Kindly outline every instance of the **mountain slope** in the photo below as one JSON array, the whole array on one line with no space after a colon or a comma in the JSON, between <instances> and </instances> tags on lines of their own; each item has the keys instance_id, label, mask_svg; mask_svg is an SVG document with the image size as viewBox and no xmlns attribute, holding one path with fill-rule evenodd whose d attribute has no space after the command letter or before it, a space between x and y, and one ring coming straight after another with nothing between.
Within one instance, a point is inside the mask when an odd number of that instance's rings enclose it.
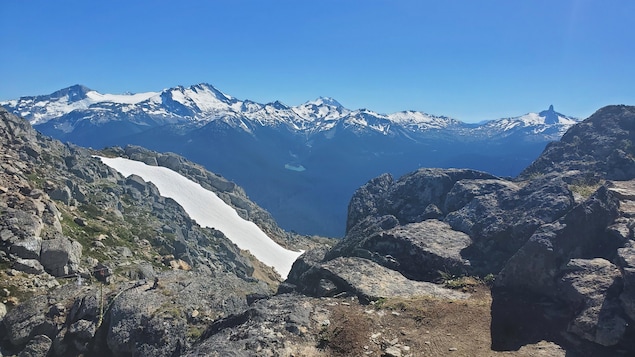
<instances>
[{"instance_id":1,"label":"mountain slope","mask_svg":"<svg viewBox=\"0 0 635 357\"><path fill-rule=\"evenodd\" d=\"M240 217L235 210L220 199L217 195L210 191L167 168L147 165L141 162L120 158L112 158L100 157L100 160L126 177L133 175L137 175L156 186L161 196L171 198L181 205L191 218L202 226L219 230L241 249L247 250L262 262L275 268L278 273L285 279L293 263L302 252L295 252L285 249L276 243L269 237L255 224Z\"/></svg>"}]
</instances>

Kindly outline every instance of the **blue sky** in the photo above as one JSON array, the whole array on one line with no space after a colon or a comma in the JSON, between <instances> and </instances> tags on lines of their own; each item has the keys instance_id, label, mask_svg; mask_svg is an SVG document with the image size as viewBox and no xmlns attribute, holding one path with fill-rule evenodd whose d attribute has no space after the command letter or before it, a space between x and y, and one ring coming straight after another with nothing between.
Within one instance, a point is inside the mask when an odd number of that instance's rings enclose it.
<instances>
[{"instance_id":1,"label":"blue sky","mask_svg":"<svg viewBox=\"0 0 635 357\"><path fill-rule=\"evenodd\" d=\"M635 104L635 27L632 20L635 2L623 0L605 1L501 1L381 1L377 0L269 1L259 0L205 1L25 1L11 0L2 2L0 28L0 101L27 95L46 94L74 84L83 84L102 93L157 91L174 86L206 82L235 97L263 102L278 100L293 106L320 96L332 96L350 109L367 108L384 114L404 110L418 110L437 115L446 115L468 122L512 116L545 109L551 104L561 113L585 118L606 104Z\"/></svg>"}]
</instances>

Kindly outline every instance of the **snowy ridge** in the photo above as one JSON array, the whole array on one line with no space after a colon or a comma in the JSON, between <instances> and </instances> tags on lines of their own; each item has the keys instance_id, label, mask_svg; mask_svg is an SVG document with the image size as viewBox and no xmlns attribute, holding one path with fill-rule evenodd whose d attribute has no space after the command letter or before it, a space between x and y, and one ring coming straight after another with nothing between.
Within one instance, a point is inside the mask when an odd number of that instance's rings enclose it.
<instances>
[{"instance_id":1,"label":"snowy ridge","mask_svg":"<svg viewBox=\"0 0 635 357\"><path fill-rule=\"evenodd\" d=\"M551 104L548 110L542 111L539 113L529 113L518 117L506 118L486 122L473 130L473 134L486 136L490 133L496 133L501 136L505 136L517 131L523 131L529 134L538 135L542 134L551 140L557 140L565 133L568 128L577 123L577 119L556 112Z\"/></svg>"},{"instance_id":2,"label":"snowy ridge","mask_svg":"<svg viewBox=\"0 0 635 357\"><path fill-rule=\"evenodd\" d=\"M272 266L285 280L293 263L303 252L296 252L283 248L266 235L257 225L240 217L234 209L219 198L214 192L206 190L198 184L165 167L153 166L140 162L122 158L112 158L98 157L103 163L119 172L126 177L133 174L140 176L146 181L151 182L156 186L162 196L171 198L181 205L188 215L200 225L220 230L234 243L241 249L250 251L254 256L265 264Z\"/></svg>"},{"instance_id":3,"label":"snowy ridge","mask_svg":"<svg viewBox=\"0 0 635 357\"><path fill-rule=\"evenodd\" d=\"M396 135L403 132L407 136L434 131L446 131L459 135L486 137L504 136L519 130L528 135L542 135L547 131L549 140L557 139L555 135L562 134L579 120L555 112L553 106L539 113L530 113L517 117L494 120L475 125L469 125L455 119L414 111L405 111L389 114L380 114L366 109L348 110L333 98L323 97L295 106L288 106L278 101L263 104L248 100L240 100L224 93L208 84L199 84L188 87L179 86L156 92L117 95L101 93L78 85L60 90L49 95L21 98L0 103L10 111L29 120L34 125L40 125L52 120L56 129L69 134L80 122L88 121L96 125L115 120L155 125L174 124L193 124L197 126L220 119L231 126L253 134L253 129L258 126L275 127L285 127L292 131L309 134L332 131L337 125L363 136L364 132ZM336 133L326 133L330 137Z\"/></svg>"}]
</instances>

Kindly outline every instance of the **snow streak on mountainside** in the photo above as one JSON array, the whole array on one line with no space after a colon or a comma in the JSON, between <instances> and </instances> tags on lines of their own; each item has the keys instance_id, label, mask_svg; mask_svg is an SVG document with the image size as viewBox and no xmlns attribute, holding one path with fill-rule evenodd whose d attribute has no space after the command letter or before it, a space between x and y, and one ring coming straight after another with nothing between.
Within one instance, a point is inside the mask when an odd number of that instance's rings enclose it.
<instances>
[{"instance_id":1,"label":"snow streak on mountainside","mask_svg":"<svg viewBox=\"0 0 635 357\"><path fill-rule=\"evenodd\" d=\"M547 135L551 141L559 138L552 135L561 135L578 120L555 112L553 108L539 113L531 113L518 117L490 121L479 125L469 125L457 120L443 116L437 116L415 111L405 111L389 114L380 114L367 109L351 110L344 107L333 98L323 97L292 107L276 101L272 103L262 104L232 97L207 84L199 84L188 87L179 86L158 92L113 95L100 93L80 85L73 86L48 95L35 96L0 102L8 110L27 119L35 126L45 124L50 121L55 129L65 133L70 133L85 122L98 125L112 121L121 121L152 127L176 123L200 126L213 121L220 120L235 128L250 132L254 125L264 127L285 127L292 131L304 133L309 135L334 130L338 125L359 134L366 132L393 135L434 131L445 131L462 136L485 137L506 136L518 129L529 135Z\"/></svg>"},{"instance_id":2,"label":"snow streak on mountainside","mask_svg":"<svg viewBox=\"0 0 635 357\"><path fill-rule=\"evenodd\" d=\"M162 196L171 198L181 205L190 217L202 226L214 228L222 232L241 249L248 250L258 259L267 265L274 267L285 280L293 263L302 252L296 252L285 249L276 243L270 238L255 224L240 217L235 210L224 202L213 192L205 189L198 184L165 167L151 166L141 162L122 158L112 158L98 157L102 162L126 176L134 174L155 185Z\"/></svg>"}]
</instances>

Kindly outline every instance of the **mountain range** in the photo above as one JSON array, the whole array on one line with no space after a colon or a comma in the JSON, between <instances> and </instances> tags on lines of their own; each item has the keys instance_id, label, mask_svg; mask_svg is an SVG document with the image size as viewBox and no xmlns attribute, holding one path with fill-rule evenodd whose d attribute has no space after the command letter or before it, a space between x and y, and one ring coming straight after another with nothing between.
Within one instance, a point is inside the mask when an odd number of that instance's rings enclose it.
<instances>
[{"instance_id":1,"label":"mountain range","mask_svg":"<svg viewBox=\"0 0 635 357\"><path fill-rule=\"evenodd\" d=\"M553 107L537 113L470 124L452 118L413 111L382 114L366 109L348 110L333 98L323 97L295 106L288 106L278 101L263 104L230 96L208 84L200 84L187 87L179 86L156 92L129 94L103 94L78 84L47 95L32 96L0 102L7 110L28 120L38 131L55 138L82 146L98 148L110 146L138 145L162 152L170 151L184 156L240 184L253 200L269 211L283 228L301 233L338 237L343 235L347 201L355 189L372 177L388 172L398 176L421 167L463 167L487 171L500 176L515 176L538 156L548 142L558 140L577 119L556 112Z\"/></svg>"}]
</instances>

